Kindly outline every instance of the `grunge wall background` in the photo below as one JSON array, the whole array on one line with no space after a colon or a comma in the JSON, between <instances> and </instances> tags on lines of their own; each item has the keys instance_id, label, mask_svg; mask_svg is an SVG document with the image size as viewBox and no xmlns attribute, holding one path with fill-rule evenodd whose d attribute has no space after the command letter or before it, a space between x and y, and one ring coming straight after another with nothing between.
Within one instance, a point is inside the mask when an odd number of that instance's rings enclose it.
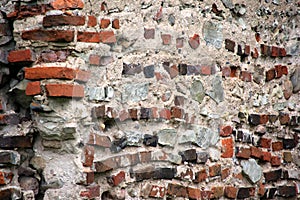
<instances>
[{"instance_id":1,"label":"grunge wall background","mask_svg":"<svg viewBox=\"0 0 300 200\"><path fill-rule=\"evenodd\" d=\"M0 199L115 199L296 199L300 197L300 156L299 152L300 114L300 64L299 20L300 2L289 0L244 1L240 0L168 0L162 1L140 0L133 1L59 0L1 0L0 5L0 88L1 98L0 111Z\"/></svg>"}]
</instances>

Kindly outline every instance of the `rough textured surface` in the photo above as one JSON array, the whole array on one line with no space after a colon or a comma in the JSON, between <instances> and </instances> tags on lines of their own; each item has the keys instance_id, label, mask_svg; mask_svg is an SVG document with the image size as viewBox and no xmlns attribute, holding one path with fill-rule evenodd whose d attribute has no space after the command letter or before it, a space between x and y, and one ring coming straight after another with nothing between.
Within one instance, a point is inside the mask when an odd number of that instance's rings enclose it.
<instances>
[{"instance_id":1,"label":"rough textured surface","mask_svg":"<svg viewBox=\"0 0 300 200\"><path fill-rule=\"evenodd\" d=\"M151 199L300 199L300 158L299 149L300 115L299 17L300 3L295 0L267 0L263 1L223 0L166 0L162 1L148 0L125 1L115 0L108 1L88 0L1 0L0 8L0 199L42 199L46 200L61 199L112 199L116 200Z\"/></svg>"}]
</instances>

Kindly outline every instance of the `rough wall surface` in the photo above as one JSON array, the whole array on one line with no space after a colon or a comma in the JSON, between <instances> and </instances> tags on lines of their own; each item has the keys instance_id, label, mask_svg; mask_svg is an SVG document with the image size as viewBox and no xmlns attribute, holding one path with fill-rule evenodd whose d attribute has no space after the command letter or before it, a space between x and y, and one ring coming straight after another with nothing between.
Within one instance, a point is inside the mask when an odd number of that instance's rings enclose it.
<instances>
[{"instance_id":1,"label":"rough wall surface","mask_svg":"<svg viewBox=\"0 0 300 200\"><path fill-rule=\"evenodd\" d=\"M89 0L1 0L0 5L0 87L1 99L0 112L0 199L43 199L47 200L62 199L269 199L300 199L300 158L299 149L300 117L300 28L300 2L293 0L267 0L263 1L223 0L210 1L192 0L141 0L131 1L113 0L109 1Z\"/></svg>"}]
</instances>

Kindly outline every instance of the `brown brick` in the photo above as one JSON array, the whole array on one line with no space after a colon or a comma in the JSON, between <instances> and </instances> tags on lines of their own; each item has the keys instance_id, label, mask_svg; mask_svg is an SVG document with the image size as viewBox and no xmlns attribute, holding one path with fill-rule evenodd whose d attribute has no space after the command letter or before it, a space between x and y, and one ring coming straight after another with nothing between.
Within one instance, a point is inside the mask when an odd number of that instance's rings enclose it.
<instances>
[{"instance_id":1,"label":"brown brick","mask_svg":"<svg viewBox=\"0 0 300 200\"><path fill-rule=\"evenodd\" d=\"M37 29L35 30L23 31L22 34L22 39L27 40L39 40L47 42L72 42L74 39L74 31L72 30L41 30Z\"/></svg>"},{"instance_id":2,"label":"brown brick","mask_svg":"<svg viewBox=\"0 0 300 200\"><path fill-rule=\"evenodd\" d=\"M4 188L0 190L0 199L7 200L13 199L13 190L10 188Z\"/></svg>"},{"instance_id":3,"label":"brown brick","mask_svg":"<svg viewBox=\"0 0 300 200\"><path fill-rule=\"evenodd\" d=\"M224 158L232 158L233 156L234 151L233 146L234 148L233 139L232 137L229 138L223 139L221 140L222 148L222 152L221 157Z\"/></svg>"},{"instance_id":4,"label":"brown brick","mask_svg":"<svg viewBox=\"0 0 300 200\"><path fill-rule=\"evenodd\" d=\"M96 172L104 172L109 171L115 169L117 169L120 165L120 156L114 156L116 157L111 157L101 161L98 161L94 162L94 164Z\"/></svg>"},{"instance_id":5,"label":"brown brick","mask_svg":"<svg viewBox=\"0 0 300 200\"><path fill-rule=\"evenodd\" d=\"M209 176L211 177L220 176L221 174L221 165L220 164L216 164L209 167Z\"/></svg>"},{"instance_id":6,"label":"brown brick","mask_svg":"<svg viewBox=\"0 0 300 200\"><path fill-rule=\"evenodd\" d=\"M285 57L287 54L285 48L279 48L279 56L281 57Z\"/></svg>"},{"instance_id":7,"label":"brown brick","mask_svg":"<svg viewBox=\"0 0 300 200\"><path fill-rule=\"evenodd\" d=\"M91 133L89 136L89 140L88 140L87 144L92 145L98 146L101 147L110 148L111 146L111 141L109 137L104 135L100 135L95 133Z\"/></svg>"},{"instance_id":8,"label":"brown brick","mask_svg":"<svg viewBox=\"0 0 300 200\"><path fill-rule=\"evenodd\" d=\"M261 54L264 56L271 56L271 51L270 46L262 44L261 44L260 48L261 46Z\"/></svg>"},{"instance_id":9,"label":"brown brick","mask_svg":"<svg viewBox=\"0 0 300 200\"><path fill-rule=\"evenodd\" d=\"M226 186L224 190L224 196L231 199L235 199L237 195L237 190L238 192L237 188L236 188L232 186Z\"/></svg>"},{"instance_id":10,"label":"brown brick","mask_svg":"<svg viewBox=\"0 0 300 200\"><path fill-rule=\"evenodd\" d=\"M138 118L137 111L138 110L134 108L132 109L128 109L128 114L129 112L130 119L135 120L139 119Z\"/></svg>"},{"instance_id":11,"label":"brown brick","mask_svg":"<svg viewBox=\"0 0 300 200\"><path fill-rule=\"evenodd\" d=\"M161 37L163 46L164 45L170 45L171 43L171 35L169 34L162 34Z\"/></svg>"},{"instance_id":12,"label":"brown brick","mask_svg":"<svg viewBox=\"0 0 300 200\"><path fill-rule=\"evenodd\" d=\"M266 81L270 81L274 79L275 79L276 75L276 72L274 68L271 69L267 71L266 72Z\"/></svg>"},{"instance_id":13,"label":"brown brick","mask_svg":"<svg viewBox=\"0 0 300 200\"><path fill-rule=\"evenodd\" d=\"M119 19L114 19L112 22L112 27L115 29L120 29L120 26Z\"/></svg>"},{"instance_id":14,"label":"brown brick","mask_svg":"<svg viewBox=\"0 0 300 200\"><path fill-rule=\"evenodd\" d=\"M272 46L271 49L271 56L274 57L278 57L279 55L279 48L275 46Z\"/></svg>"},{"instance_id":15,"label":"brown brick","mask_svg":"<svg viewBox=\"0 0 300 200\"><path fill-rule=\"evenodd\" d=\"M80 192L80 196L83 197L85 197L89 199L94 199L100 197L100 186L98 185L91 185L87 187L87 190L83 191Z\"/></svg>"},{"instance_id":16,"label":"brown brick","mask_svg":"<svg viewBox=\"0 0 300 200\"><path fill-rule=\"evenodd\" d=\"M219 198L223 197L224 193L224 187L220 186L218 187L212 187L211 190L212 193L211 196L212 199L221 199Z\"/></svg>"},{"instance_id":17,"label":"brown brick","mask_svg":"<svg viewBox=\"0 0 300 200\"><path fill-rule=\"evenodd\" d=\"M278 142L272 142L272 151L281 151L283 148L283 143L280 141L276 141Z\"/></svg>"},{"instance_id":18,"label":"brown brick","mask_svg":"<svg viewBox=\"0 0 300 200\"><path fill-rule=\"evenodd\" d=\"M250 148L240 147L236 147L236 157L238 158L242 158L247 159L251 156L251 152Z\"/></svg>"},{"instance_id":19,"label":"brown brick","mask_svg":"<svg viewBox=\"0 0 300 200\"><path fill-rule=\"evenodd\" d=\"M100 65L100 56L99 55L91 54L89 57L89 64L92 65Z\"/></svg>"},{"instance_id":20,"label":"brown brick","mask_svg":"<svg viewBox=\"0 0 300 200\"><path fill-rule=\"evenodd\" d=\"M284 152L283 153L283 158L286 163L290 163L294 161L293 160L292 153L290 151L286 151Z\"/></svg>"},{"instance_id":21,"label":"brown brick","mask_svg":"<svg viewBox=\"0 0 300 200\"><path fill-rule=\"evenodd\" d=\"M39 81L34 81L36 82L29 82L26 87L25 94L29 96L32 95L36 95L41 94L42 90L41 92L41 86Z\"/></svg>"},{"instance_id":22,"label":"brown brick","mask_svg":"<svg viewBox=\"0 0 300 200\"><path fill-rule=\"evenodd\" d=\"M182 108L176 107L171 107L171 117L174 118L182 119L184 115L184 110Z\"/></svg>"},{"instance_id":23,"label":"brown brick","mask_svg":"<svg viewBox=\"0 0 300 200\"><path fill-rule=\"evenodd\" d=\"M225 77L230 77L231 72L231 68L229 67L222 67L222 76Z\"/></svg>"},{"instance_id":24,"label":"brown brick","mask_svg":"<svg viewBox=\"0 0 300 200\"><path fill-rule=\"evenodd\" d=\"M87 167L91 167L93 165L94 155L94 151L95 151L93 146L91 146L87 145L86 147L85 145L84 152L84 157L83 166Z\"/></svg>"},{"instance_id":25,"label":"brown brick","mask_svg":"<svg viewBox=\"0 0 300 200\"><path fill-rule=\"evenodd\" d=\"M201 198L201 193L200 189L197 188L187 187L188 198L194 200L202 199Z\"/></svg>"},{"instance_id":26,"label":"brown brick","mask_svg":"<svg viewBox=\"0 0 300 200\"><path fill-rule=\"evenodd\" d=\"M282 175L282 169L278 169L276 170L265 172L264 173L264 177L266 182L272 182L280 180Z\"/></svg>"},{"instance_id":27,"label":"brown brick","mask_svg":"<svg viewBox=\"0 0 300 200\"><path fill-rule=\"evenodd\" d=\"M118 186L119 184L125 180L125 173L124 171L120 171L120 172L110 177L110 179L109 179L111 184L114 186Z\"/></svg>"},{"instance_id":28,"label":"brown brick","mask_svg":"<svg viewBox=\"0 0 300 200\"><path fill-rule=\"evenodd\" d=\"M94 181L94 172L90 171L91 172L86 172L86 184L89 185L93 183Z\"/></svg>"},{"instance_id":29,"label":"brown brick","mask_svg":"<svg viewBox=\"0 0 300 200\"><path fill-rule=\"evenodd\" d=\"M185 42L184 38L177 38L176 41L176 48L178 49L183 47L184 45L184 40Z\"/></svg>"},{"instance_id":30,"label":"brown brick","mask_svg":"<svg viewBox=\"0 0 300 200\"><path fill-rule=\"evenodd\" d=\"M235 48L235 42L229 39L225 39L225 49L227 49L229 51L234 52Z\"/></svg>"},{"instance_id":31,"label":"brown brick","mask_svg":"<svg viewBox=\"0 0 300 200\"><path fill-rule=\"evenodd\" d=\"M155 29L151 28L144 28L144 38L147 39L154 39L155 35Z\"/></svg>"},{"instance_id":32,"label":"brown brick","mask_svg":"<svg viewBox=\"0 0 300 200\"><path fill-rule=\"evenodd\" d=\"M290 120L289 114L285 113L280 113L279 116L279 120L281 125L288 125Z\"/></svg>"},{"instance_id":33,"label":"brown brick","mask_svg":"<svg viewBox=\"0 0 300 200\"><path fill-rule=\"evenodd\" d=\"M100 37L100 33L96 32L85 32L79 31L77 34L77 41L80 42L96 43L99 43L101 41Z\"/></svg>"},{"instance_id":34,"label":"brown brick","mask_svg":"<svg viewBox=\"0 0 300 200\"><path fill-rule=\"evenodd\" d=\"M107 28L110 24L110 19L101 19L100 22L100 28L103 29Z\"/></svg>"},{"instance_id":35,"label":"brown brick","mask_svg":"<svg viewBox=\"0 0 300 200\"><path fill-rule=\"evenodd\" d=\"M256 147L252 146L250 147L251 153L251 157L258 158L259 160L262 156L262 150Z\"/></svg>"},{"instance_id":36,"label":"brown brick","mask_svg":"<svg viewBox=\"0 0 300 200\"><path fill-rule=\"evenodd\" d=\"M33 138L28 136L17 136L3 137L4 136L0 137L0 148L6 149L23 148L32 148L33 146Z\"/></svg>"},{"instance_id":37,"label":"brown brick","mask_svg":"<svg viewBox=\"0 0 300 200\"><path fill-rule=\"evenodd\" d=\"M251 188L239 188L238 191L237 195L237 199L243 199L248 198L252 196L254 196L255 192L255 188L249 187Z\"/></svg>"},{"instance_id":38,"label":"brown brick","mask_svg":"<svg viewBox=\"0 0 300 200\"><path fill-rule=\"evenodd\" d=\"M261 159L266 162L270 162L271 160L271 153L269 152L262 152L262 156Z\"/></svg>"},{"instance_id":39,"label":"brown brick","mask_svg":"<svg viewBox=\"0 0 300 200\"><path fill-rule=\"evenodd\" d=\"M181 185L170 183L168 185L167 194L171 196L180 197L186 197L188 196L187 189L187 188Z\"/></svg>"},{"instance_id":40,"label":"brown brick","mask_svg":"<svg viewBox=\"0 0 300 200\"><path fill-rule=\"evenodd\" d=\"M84 87L80 85L66 84L47 84L46 86L47 94L48 96L57 97L77 97L81 98L84 97Z\"/></svg>"},{"instance_id":41,"label":"brown brick","mask_svg":"<svg viewBox=\"0 0 300 200\"><path fill-rule=\"evenodd\" d=\"M195 173L195 178L194 182L197 183L199 183L205 181L208 176L207 177L206 169L201 169L201 170Z\"/></svg>"},{"instance_id":42,"label":"brown brick","mask_svg":"<svg viewBox=\"0 0 300 200\"><path fill-rule=\"evenodd\" d=\"M228 168L226 168L222 170L221 173L221 179L223 180L227 178L230 174L230 169Z\"/></svg>"},{"instance_id":43,"label":"brown brick","mask_svg":"<svg viewBox=\"0 0 300 200\"><path fill-rule=\"evenodd\" d=\"M226 137L231 135L233 130L232 126L226 125L228 126L222 126L220 132L220 136Z\"/></svg>"},{"instance_id":44,"label":"brown brick","mask_svg":"<svg viewBox=\"0 0 300 200\"><path fill-rule=\"evenodd\" d=\"M168 109L164 108L160 110L159 115L161 119L163 119L170 120L171 118L171 111Z\"/></svg>"},{"instance_id":45,"label":"brown brick","mask_svg":"<svg viewBox=\"0 0 300 200\"><path fill-rule=\"evenodd\" d=\"M268 138L260 138L258 144L259 142L259 146L263 148L271 148L271 145L272 139Z\"/></svg>"},{"instance_id":46,"label":"brown brick","mask_svg":"<svg viewBox=\"0 0 300 200\"><path fill-rule=\"evenodd\" d=\"M143 152L139 152L140 156L140 161L143 163L147 163L151 161L151 152L149 151L150 152L146 151L145 151Z\"/></svg>"},{"instance_id":47,"label":"brown brick","mask_svg":"<svg viewBox=\"0 0 300 200\"><path fill-rule=\"evenodd\" d=\"M34 62L36 59L33 51L29 49L24 49L26 50L20 50L10 51L8 55L8 59L7 57L8 62L12 63L23 62Z\"/></svg>"},{"instance_id":48,"label":"brown brick","mask_svg":"<svg viewBox=\"0 0 300 200\"><path fill-rule=\"evenodd\" d=\"M281 78L283 75L283 66L281 65L275 65L276 77L277 78Z\"/></svg>"},{"instance_id":49,"label":"brown brick","mask_svg":"<svg viewBox=\"0 0 300 200\"><path fill-rule=\"evenodd\" d=\"M278 191L277 195L279 196L288 198L289 197L296 197L297 195L298 192L299 194L299 191L297 191L297 187L295 185L291 186L287 185L282 185L284 186L278 186Z\"/></svg>"},{"instance_id":50,"label":"brown brick","mask_svg":"<svg viewBox=\"0 0 300 200\"><path fill-rule=\"evenodd\" d=\"M252 58L256 59L260 56L259 55L257 48L254 48L254 51L252 52L251 53Z\"/></svg>"},{"instance_id":51,"label":"brown brick","mask_svg":"<svg viewBox=\"0 0 300 200\"><path fill-rule=\"evenodd\" d=\"M53 15L49 16L45 16L43 19L43 26L46 27L56 26L65 25L69 25L80 26L85 24L85 17L83 16L72 16L56 15Z\"/></svg>"},{"instance_id":52,"label":"brown brick","mask_svg":"<svg viewBox=\"0 0 300 200\"><path fill-rule=\"evenodd\" d=\"M252 74L250 72L246 71L241 71L240 75L240 79L243 81L247 82L251 82L252 80Z\"/></svg>"},{"instance_id":53,"label":"brown brick","mask_svg":"<svg viewBox=\"0 0 300 200\"><path fill-rule=\"evenodd\" d=\"M274 167L280 166L281 164L281 158L278 156L271 156L271 165Z\"/></svg>"},{"instance_id":54,"label":"brown brick","mask_svg":"<svg viewBox=\"0 0 300 200\"><path fill-rule=\"evenodd\" d=\"M81 0L55 0L51 2L51 6L55 9L57 10L64 9L82 9L84 6L84 2Z\"/></svg>"},{"instance_id":55,"label":"brown brick","mask_svg":"<svg viewBox=\"0 0 300 200\"><path fill-rule=\"evenodd\" d=\"M116 43L116 39L115 35L113 31L101 31L100 34L100 39L102 43L109 44Z\"/></svg>"},{"instance_id":56,"label":"brown brick","mask_svg":"<svg viewBox=\"0 0 300 200\"><path fill-rule=\"evenodd\" d=\"M59 67L35 67L31 68L25 68L25 78L30 80L49 79L62 79L77 80L81 81L86 82L88 81L90 77L90 73L86 71L71 69L73 68Z\"/></svg>"},{"instance_id":57,"label":"brown brick","mask_svg":"<svg viewBox=\"0 0 300 200\"><path fill-rule=\"evenodd\" d=\"M88 25L87 23L88 27L95 27L97 24L97 18L94 16L88 16Z\"/></svg>"}]
</instances>

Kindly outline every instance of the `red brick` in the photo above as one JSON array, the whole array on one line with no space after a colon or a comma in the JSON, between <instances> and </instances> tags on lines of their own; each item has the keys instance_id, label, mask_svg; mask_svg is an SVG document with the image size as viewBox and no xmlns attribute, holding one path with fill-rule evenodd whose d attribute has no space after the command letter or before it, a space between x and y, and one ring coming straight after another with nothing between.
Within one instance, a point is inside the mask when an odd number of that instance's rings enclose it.
<instances>
[{"instance_id":1,"label":"red brick","mask_svg":"<svg viewBox=\"0 0 300 200\"><path fill-rule=\"evenodd\" d=\"M282 66L282 70L281 68L283 74L286 75L288 75L288 70L287 66Z\"/></svg>"},{"instance_id":2,"label":"red brick","mask_svg":"<svg viewBox=\"0 0 300 200\"><path fill-rule=\"evenodd\" d=\"M261 38L259 33L255 33L255 38L257 42L260 42Z\"/></svg>"},{"instance_id":3,"label":"red brick","mask_svg":"<svg viewBox=\"0 0 300 200\"><path fill-rule=\"evenodd\" d=\"M195 178L194 182L197 183L198 183L202 182L206 180L208 176L207 177L206 169L201 169L201 170L195 173Z\"/></svg>"},{"instance_id":4,"label":"red brick","mask_svg":"<svg viewBox=\"0 0 300 200\"><path fill-rule=\"evenodd\" d=\"M121 171L117 174L112 176L112 184L113 186L117 186L122 182L125 180L125 172L123 171Z\"/></svg>"},{"instance_id":5,"label":"red brick","mask_svg":"<svg viewBox=\"0 0 300 200\"><path fill-rule=\"evenodd\" d=\"M110 24L110 19L101 19L100 22L100 28L103 29L107 28Z\"/></svg>"},{"instance_id":6,"label":"red brick","mask_svg":"<svg viewBox=\"0 0 300 200\"><path fill-rule=\"evenodd\" d=\"M190 37L188 42L191 48L194 49L198 48L200 44L200 38L198 34L195 34L191 37Z\"/></svg>"},{"instance_id":7,"label":"red brick","mask_svg":"<svg viewBox=\"0 0 300 200\"><path fill-rule=\"evenodd\" d=\"M233 153L234 149L233 150L234 144L233 145L233 140L230 136L230 138L223 139L221 140L222 148L222 152L221 157L224 158L231 158L233 157Z\"/></svg>"},{"instance_id":8,"label":"red brick","mask_svg":"<svg viewBox=\"0 0 300 200\"><path fill-rule=\"evenodd\" d=\"M250 72L246 71L241 71L240 75L240 79L243 81L247 82L251 82L252 80L252 74Z\"/></svg>"},{"instance_id":9,"label":"red brick","mask_svg":"<svg viewBox=\"0 0 300 200\"><path fill-rule=\"evenodd\" d=\"M271 156L271 165L274 167L280 166L281 164L281 158L278 156Z\"/></svg>"},{"instance_id":10,"label":"red brick","mask_svg":"<svg viewBox=\"0 0 300 200\"><path fill-rule=\"evenodd\" d=\"M212 67L210 66L201 66L201 75L211 75L212 73Z\"/></svg>"},{"instance_id":11,"label":"red brick","mask_svg":"<svg viewBox=\"0 0 300 200\"><path fill-rule=\"evenodd\" d=\"M155 107L150 108L152 109L152 115L154 119L158 119L159 117L158 109L159 108Z\"/></svg>"},{"instance_id":12,"label":"red brick","mask_svg":"<svg viewBox=\"0 0 300 200\"><path fill-rule=\"evenodd\" d=\"M164 108L160 110L159 115L161 119L163 119L170 120L171 118L171 111L168 109Z\"/></svg>"},{"instance_id":13,"label":"red brick","mask_svg":"<svg viewBox=\"0 0 300 200\"><path fill-rule=\"evenodd\" d=\"M52 15L48 16L45 16L43 19L43 26L46 27L56 26L65 25L69 25L80 26L85 24L85 17L83 16L74 16L56 15Z\"/></svg>"},{"instance_id":14,"label":"red brick","mask_svg":"<svg viewBox=\"0 0 300 200\"><path fill-rule=\"evenodd\" d=\"M36 59L34 53L30 49L26 49L24 50L20 50L10 51L8 55L8 62L12 63L21 62L34 62Z\"/></svg>"},{"instance_id":15,"label":"red brick","mask_svg":"<svg viewBox=\"0 0 300 200\"><path fill-rule=\"evenodd\" d=\"M128 114L129 112L130 119L135 120L139 119L138 118L137 111L139 110L132 108L134 109L128 109Z\"/></svg>"},{"instance_id":16,"label":"red brick","mask_svg":"<svg viewBox=\"0 0 300 200\"><path fill-rule=\"evenodd\" d=\"M238 67L234 66L230 66L230 77L237 77Z\"/></svg>"},{"instance_id":17,"label":"red brick","mask_svg":"<svg viewBox=\"0 0 300 200\"><path fill-rule=\"evenodd\" d=\"M211 177L220 176L221 174L221 165L220 164L216 164L209 167L209 176Z\"/></svg>"},{"instance_id":18,"label":"red brick","mask_svg":"<svg viewBox=\"0 0 300 200\"><path fill-rule=\"evenodd\" d=\"M88 24L87 22L88 27L95 27L97 24L97 18L94 16L88 16Z\"/></svg>"},{"instance_id":19,"label":"red brick","mask_svg":"<svg viewBox=\"0 0 300 200\"><path fill-rule=\"evenodd\" d=\"M99 197L100 197L100 186L98 185L90 185L92 186L88 186L86 191L81 191L80 194L81 197L85 197L89 199L93 199Z\"/></svg>"},{"instance_id":20,"label":"red brick","mask_svg":"<svg viewBox=\"0 0 300 200\"><path fill-rule=\"evenodd\" d=\"M167 45L171 44L171 35L169 34L163 34L161 35L162 43L163 45Z\"/></svg>"},{"instance_id":21,"label":"red brick","mask_svg":"<svg viewBox=\"0 0 300 200\"><path fill-rule=\"evenodd\" d=\"M116 42L116 38L114 32L112 31L101 31L100 34L100 38L101 42L107 44L111 44Z\"/></svg>"},{"instance_id":22,"label":"red brick","mask_svg":"<svg viewBox=\"0 0 300 200\"><path fill-rule=\"evenodd\" d=\"M259 182L258 192L256 193L260 196L263 196L264 195L266 190L265 191L265 187L264 184L260 183Z\"/></svg>"},{"instance_id":23,"label":"red brick","mask_svg":"<svg viewBox=\"0 0 300 200\"><path fill-rule=\"evenodd\" d=\"M260 159L261 158L263 154L262 155L262 150L256 147L252 146L250 147L251 153L251 157L258 158Z\"/></svg>"},{"instance_id":24,"label":"red brick","mask_svg":"<svg viewBox=\"0 0 300 200\"><path fill-rule=\"evenodd\" d=\"M110 157L104 160L100 161L95 161L94 163L96 172L104 172L112 170L118 168L120 165L120 158L121 160L120 156L115 156L117 157Z\"/></svg>"},{"instance_id":25,"label":"red brick","mask_svg":"<svg viewBox=\"0 0 300 200\"><path fill-rule=\"evenodd\" d=\"M37 29L35 30L23 31L22 34L22 39L27 40L37 40L49 42L72 42L74 39L74 31L72 30L41 30Z\"/></svg>"},{"instance_id":26,"label":"red brick","mask_svg":"<svg viewBox=\"0 0 300 200\"><path fill-rule=\"evenodd\" d=\"M94 182L94 172L90 171L91 172L86 172L86 184L90 185L91 184Z\"/></svg>"},{"instance_id":27,"label":"red brick","mask_svg":"<svg viewBox=\"0 0 300 200\"><path fill-rule=\"evenodd\" d=\"M260 138L259 143L260 147L265 148L270 148L271 146L272 139L266 138Z\"/></svg>"},{"instance_id":28,"label":"red brick","mask_svg":"<svg viewBox=\"0 0 300 200\"><path fill-rule=\"evenodd\" d=\"M101 41L100 37L100 33L96 32L83 32L79 31L77 35L77 41L80 42L98 43Z\"/></svg>"},{"instance_id":29,"label":"red brick","mask_svg":"<svg viewBox=\"0 0 300 200\"><path fill-rule=\"evenodd\" d=\"M276 141L278 142L272 142L272 151L279 151L283 149L283 143L280 141Z\"/></svg>"},{"instance_id":30,"label":"red brick","mask_svg":"<svg viewBox=\"0 0 300 200\"><path fill-rule=\"evenodd\" d=\"M47 92L48 96L57 97L84 97L84 87L80 85L64 84L47 84L46 87Z\"/></svg>"},{"instance_id":31,"label":"red brick","mask_svg":"<svg viewBox=\"0 0 300 200\"><path fill-rule=\"evenodd\" d=\"M260 115L260 124L267 124L268 120L269 122L269 116L267 115L262 114L264 115Z\"/></svg>"},{"instance_id":32,"label":"red brick","mask_svg":"<svg viewBox=\"0 0 300 200\"><path fill-rule=\"evenodd\" d=\"M21 19L38 15L43 15L48 11L54 9L48 4L43 4L39 5L22 5L14 8L16 9L10 13L7 13L7 18L12 18Z\"/></svg>"},{"instance_id":33,"label":"red brick","mask_svg":"<svg viewBox=\"0 0 300 200\"><path fill-rule=\"evenodd\" d=\"M249 56L250 54L250 46L249 45L245 45L244 50L244 54L245 56Z\"/></svg>"},{"instance_id":34,"label":"red brick","mask_svg":"<svg viewBox=\"0 0 300 200\"><path fill-rule=\"evenodd\" d=\"M252 58L256 59L260 56L259 55L257 48L254 48L254 51L252 52L251 53Z\"/></svg>"},{"instance_id":35,"label":"red brick","mask_svg":"<svg viewBox=\"0 0 300 200\"><path fill-rule=\"evenodd\" d=\"M197 200L201 199L201 193L200 189L197 188L187 187L187 191L189 199Z\"/></svg>"},{"instance_id":36,"label":"red brick","mask_svg":"<svg viewBox=\"0 0 300 200\"><path fill-rule=\"evenodd\" d=\"M149 195L149 197L159 198L163 198L164 197L166 192L166 188L161 186L153 185L152 185Z\"/></svg>"},{"instance_id":37,"label":"red brick","mask_svg":"<svg viewBox=\"0 0 300 200\"><path fill-rule=\"evenodd\" d=\"M184 110L182 108L176 107L171 107L171 117L174 118L182 119L184 115Z\"/></svg>"},{"instance_id":38,"label":"red brick","mask_svg":"<svg viewBox=\"0 0 300 200\"><path fill-rule=\"evenodd\" d=\"M100 65L100 56L98 55L93 54L89 56L89 64L92 65Z\"/></svg>"},{"instance_id":39,"label":"red brick","mask_svg":"<svg viewBox=\"0 0 300 200\"><path fill-rule=\"evenodd\" d=\"M178 49L183 47L184 45L184 38L177 38L176 41L176 48Z\"/></svg>"},{"instance_id":40,"label":"red brick","mask_svg":"<svg viewBox=\"0 0 300 200\"><path fill-rule=\"evenodd\" d=\"M280 48L279 51L279 56L281 57L285 57L287 54L285 48Z\"/></svg>"},{"instance_id":41,"label":"red brick","mask_svg":"<svg viewBox=\"0 0 300 200\"><path fill-rule=\"evenodd\" d=\"M55 0L51 2L51 6L55 9L57 10L64 9L82 9L84 6L84 2L81 0Z\"/></svg>"},{"instance_id":42,"label":"red brick","mask_svg":"<svg viewBox=\"0 0 300 200\"><path fill-rule=\"evenodd\" d=\"M227 178L230 174L230 169L228 168L226 168L222 170L221 173L221 179L223 180Z\"/></svg>"},{"instance_id":43,"label":"red brick","mask_svg":"<svg viewBox=\"0 0 300 200\"><path fill-rule=\"evenodd\" d=\"M91 133L89 136L89 140L88 140L87 144L92 145L98 146L101 147L110 148L111 146L111 141L109 137L104 135L99 135L95 133Z\"/></svg>"},{"instance_id":44,"label":"red brick","mask_svg":"<svg viewBox=\"0 0 300 200\"><path fill-rule=\"evenodd\" d=\"M261 159L266 162L270 162L271 160L271 153L269 152L262 152L262 156Z\"/></svg>"},{"instance_id":45,"label":"red brick","mask_svg":"<svg viewBox=\"0 0 300 200\"><path fill-rule=\"evenodd\" d=\"M171 196L182 197L187 197L188 193L187 195L187 191L186 187L185 187L181 185L170 183L168 185L167 194Z\"/></svg>"},{"instance_id":46,"label":"red brick","mask_svg":"<svg viewBox=\"0 0 300 200\"><path fill-rule=\"evenodd\" d=\"M250 148L241 147L236 149L239 151L236 153L236 157L239 158L243 158L247 159L251 156L251 152Z\"/></svg>"},{"instance_id":47,"label":"red brick","mask_svg":"<svg viewBox=\"0 0 300 200\"><path fill-rule=\"evenodd\" d=\"M290 120L289 114L285 113L280 113L279 116L279 120L281 125L288 125Z\"/></svg>"},{"instance_id":48,"label":"red brick","mask_svg":"<svg viewBox=\"0 0 300 200\"><path fill-rule=\"evenodd\" d=\"M274 79L275 79L276 75L276 72L274 68L271 69L267 71L266 72L266 81L270 81Z\"/></svg>"},{"instance_id":49,"label":"red brick","mask_svg":"<svg viewBox=\"0 0 300 200\"><path fill-rule=\"evenodd\" d=\"M89 146L85 146L84 151L84 157L83 166L87 167L91 167L93 165L94 157L94 151L95 151L93 146L91 146L87 145Z\"/></svg>"},{"instance_id":50,"label":"red brick","mask_svg":"<svg viewBox=\"0 0 300 200\"><path fill-rule=\"evenodd\" d=\"M235 199L236 198L238 189L232 186L226 186L224 192L224 196L231 199Z\"/></svg>"},{"instance_id":51,"label":"red brick","mask_svg":"<svg viewBox=\"0 0 300 200\"><path fill-rule=\"evenodd\" d=\"M214 199L220 199L224 194L224 187L220 186L218 187L212 187L211 190L211 198Z\"/></svg>"},{"instance_id":52,"label":"red brick","mask_svg":"<svg viewBox=\"0 0 300 200\"><path fill-rule=\"evenodd\" d=\"M27 84L25 94L29 96L32 95L36 95L41 94L42 90L41 92L41 86L39 81L34 81L36 82L30 82Z\"/></svg>"},{"instance_id":53,"label":"red brick","mask_svg":"<svg viewBox=\"0 0 300 200\"><path fill-rule=\"evenodd\" d=\"M107 11L108 10L106 2L102 2L100 8L101 11Z\"/></svg>"},{"instance_id":54,"label":"red brick","mask_svg":"<svg viewBox=\"0 0 300 200\"><path fill-rule=\"evenodd\" d=\"M76 80L86 82L88 81L90 77L90 73L86 71L78 70L70 68L62 67L34 67L32 68L25 68L25 78L30 80L49 79L61 79Z\"/></svg>"},{"instance_id":55,"label":"red brick","mask_svg":"<svg viewBox=\"0 0 300 200\"><path fill-rule=\"evenodd\" d=\"M282 65L275 65L276 77L277 78L281 78L283 74Z\"/></svg>"},{"instance_id":56,"label":"red brick","mask_svg":"<svg viewBox=\"0 0 300 200\"><path fill-rule=\"evenodd\" d=\"M226 126L222 126L220 132L220 136L226 137L231 135L233 130L234 129L230 126L228 125Z\"/></svg>"},{"instance_id":57,"label":"red brick","mask_svg":"<svg viewBox=\"0 0 300 200\"><path fill-rule=\"evenodd\" d=\"M147 39L154 39L155 37L155 29L151 28L147 29L149 28L144 28L144 38Z\"/></svg>"},{"instance_id":58,"label":"red brick","mask_svg":"<svg viewBox=\"0 0 300 200\"><path fill-rule=\"evenodd\" d=\"M120 29L120 26L119 19L114 19L112 22L112 28L116 29Z\"/></svg>"},{"instance_id":59,"label":"red brick","mask_svg":"<svg viewBox=\"0 0 300 200\"><path fill-rule=\"evenodd\" d=\"M225 49L227 49L229 51L234 52L235 48L235 44L236 46L235 42L229 39L225 39Z\"/></svg>"},{"instance_id":60,"label":"red brick","mask_svg":"<svg viewBox=\"0 0 300 200\"><path fill-rule=\"evenodd\" d=\"M9 184L12 180L13 176L14 176L12 172L8 171L0 171L0 185L5 185Z\"/></svg>"},{"instance_id":61,"label":"red brick","mask_svg":"<svg viewBox=\"0 0 300 200\"><path fill-rule=\"evenodd\" d=\"M278 57L279 55L279 48L275 46L272 46L271 49L271 56L274 57Z\"/></svg>"}]
</instances>

